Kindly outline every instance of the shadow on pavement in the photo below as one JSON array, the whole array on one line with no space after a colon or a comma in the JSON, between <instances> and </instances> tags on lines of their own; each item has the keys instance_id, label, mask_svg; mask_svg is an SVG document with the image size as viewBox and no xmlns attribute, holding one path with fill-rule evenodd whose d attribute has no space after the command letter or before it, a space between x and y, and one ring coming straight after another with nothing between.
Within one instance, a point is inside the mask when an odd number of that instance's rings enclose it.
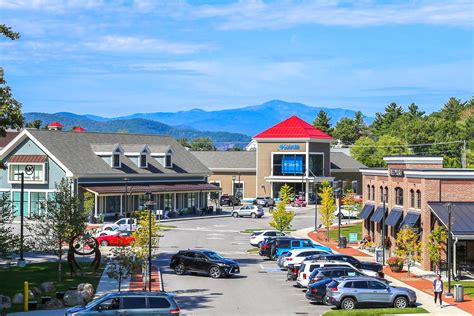
<instances>
[{"instance_id":1,"label":"shadow on pavement","mask_svg":"<svg viewBox=\"0 0 474 316\"><path fill-rule=\"evenodd\" d=\"M192 310L212 307L211 300L212 302L212 297L209 295L176 295L176 300L180 309L189 310L187 311Z\"/></svg>"}]
</instances>

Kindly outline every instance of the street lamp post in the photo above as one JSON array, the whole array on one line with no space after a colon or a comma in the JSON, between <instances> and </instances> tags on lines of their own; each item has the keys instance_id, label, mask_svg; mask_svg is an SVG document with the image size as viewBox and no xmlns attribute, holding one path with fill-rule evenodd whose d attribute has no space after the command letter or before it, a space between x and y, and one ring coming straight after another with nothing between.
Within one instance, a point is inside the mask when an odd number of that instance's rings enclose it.
<instances>
[{"instance_id":1,"label":"street lamp post","mask_svg":"<svg viewBox=\"0 0 474 316\"><path fill-rule=\"evenodd\" d=\"M238 198L241 199L242 199L241 188L241 174L239 171L238 176L239 189Z\"/></svg>"},{"instance_id":2,"label":"street lamp post","mask_svg":"<svg viewBox=\"0 0 474 316\"><path fill-rule=\"evenodd\" d=\"M448 293L446 293L446 297L453 297L452 293L451 292L451 272L452 268L451 264L452 258L452 240L451 236L452 222L452 203L447 203L448 213L448 252L447 256L448 270Z\"/></svg>"},{"instance_id":3,"label":"street lamp post","mask_svg":"<svg viewBox=\"0 0 474 316\"><path fill-rule=\"evenodd\" d=\"M21 267L25 267L26 266L26 262L24 258L24 174L22 171L21 173L14 174L20 176L20 186L21 184L20 191L20 219L21 223L20 228L20 257L17 263L17 266Z\"/></svg>"},{"instance_id":4,"label":"street lamp post","mask_svg":"<svg viewBox=\"0 0 474 316\"><path fill-rule=\"evenodd\" d=\"M340 249L341 245L341 203L342 187L342 182L340 179L337 183L337 187L336 196L337 200L338 216L338 246Z\"/></svg>"},{"instance_id":5,"label":"street lamp post","mask_svg":"<svg viewBox=\"0 0 474 316\"><path fill-rule=\"evenodd\" d=\"M146 192L145 195L146 201L147 199L146 205L148 209L149 213L149 237L148 244L149 242L148 249L149 247L148 258L148 281L149 291L151 292L152 288L151 284L152 262L152 207L153 203L152 199L152 195L150 192Z\"/></svg>"},{"instance_id":6,"label":"street lamp post","mask_svg":"<svg viewBox=\"0 0 474 316\"><path fill-rule=\"evenodd\" d=\"M384 193L382 196L383 207L382 226L382 266L386 265L385 264L385 237L386 233L385 228L385 214L386 200L386 196Z\"/></svg>"},{"instance_id":7,"label":"street lamp post","mask_svg":"<svg viewBox=\"0 0 474 316\"><path fill-rule=\"evenodd\" d=\"M233 195L230 199L232 203L232 210L236 209L234 208L235 204L233 199L235 196L235 182L236 178L234 174L232 177L232 191Z\"/></svg>"},{"instance_id":8,"label":"street lamp post","mask_svg":"<svg viewBox=\"0 0 474 316\"><path fill-rule=\"evenodd\" d=\"M314 221L315 229L314 229L316 233L318 226L317 220L318 214L318 192L319 187L317 183L316 182L314 187L315 189L314 195L315 193L315 219Z\"/></svg>"}]
</instances>

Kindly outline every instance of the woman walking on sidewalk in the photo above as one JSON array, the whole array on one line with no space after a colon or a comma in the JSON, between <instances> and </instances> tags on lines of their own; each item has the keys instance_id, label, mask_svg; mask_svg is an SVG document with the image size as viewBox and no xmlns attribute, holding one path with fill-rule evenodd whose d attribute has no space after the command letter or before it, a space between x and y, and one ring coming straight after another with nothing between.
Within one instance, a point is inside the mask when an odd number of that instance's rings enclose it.
<instances>
[{"instance_id":1,"label":"woman walking on sidewalk","mask_svg":"<svg viewBox=\"0 0 474 316\"><path fill-rule=\"evenodd\" d=\"M442 299L443 287L443 283L441 279L441 276L438 272L437 277L433 282L434 299L435 305L437 301L438 296L439 297L440 305L441 308L442 306Z\"/></svg>"}]
</instances>

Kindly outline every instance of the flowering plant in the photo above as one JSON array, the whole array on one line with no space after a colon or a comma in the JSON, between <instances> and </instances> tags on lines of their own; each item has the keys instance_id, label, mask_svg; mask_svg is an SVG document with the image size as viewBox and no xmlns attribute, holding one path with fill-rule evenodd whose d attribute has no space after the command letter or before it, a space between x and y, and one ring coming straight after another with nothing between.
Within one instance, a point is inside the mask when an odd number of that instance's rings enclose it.
<instances>
[{"instance_id":1,"label":"flowering plant","mask_svg":"<svg viewBox=\"0 0 474 316\"><path fill-rule=\"evenodd\" d=\"M387 264L390 265L403 265L404 261L404 259L396 256L392 256L394 257L390 257L387 261Z\"/></svg>"}]
</instances>

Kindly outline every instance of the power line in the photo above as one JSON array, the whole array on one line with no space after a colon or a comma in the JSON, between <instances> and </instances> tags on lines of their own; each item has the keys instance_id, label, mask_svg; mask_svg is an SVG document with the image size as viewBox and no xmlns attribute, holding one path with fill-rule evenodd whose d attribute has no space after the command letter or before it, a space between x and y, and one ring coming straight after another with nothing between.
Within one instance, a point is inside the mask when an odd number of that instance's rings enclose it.
<instances>
[{"instance_id":1,"label":"power line","mask_svg":"<svg viewBox=\"0 0 474 316\"><path fill-rule=\"evenodd\" d=\"M378 145L373 145L369 146L361 145L351 145L345 146L349 148L355 147L368 148L373 148L375 147L380 148L384 148L403 147L415 147L426 146L441 145L458 143L462 143L465 141L463 140L459 141L443 142L434 143L418 144L393 145L382 145L384 146Z\"/></svg>"}]
</instances>

